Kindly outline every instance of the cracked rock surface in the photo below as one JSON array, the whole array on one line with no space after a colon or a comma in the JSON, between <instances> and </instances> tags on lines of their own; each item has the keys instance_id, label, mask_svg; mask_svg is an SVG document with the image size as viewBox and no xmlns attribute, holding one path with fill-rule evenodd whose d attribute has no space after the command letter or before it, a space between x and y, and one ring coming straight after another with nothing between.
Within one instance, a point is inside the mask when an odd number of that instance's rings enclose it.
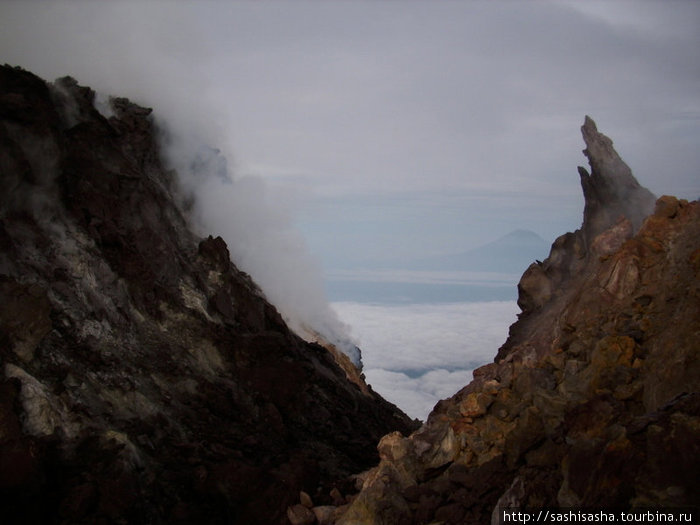
<instances>
[{"instance_id":1,"label":"cracked rock surface","mask_svg":"<svg viewBox=\"0 0 700 525\"><path fill-rule=\"evenodd\" d=\"M700 202L689 202L669 196L655 197L635 180L630 170L613 149L611 140L598 132L594 122L587 116L582 131L592 172L579 168L585 201L582 229L562 235L553 244L548 259L531 264L518 284L521 313L493 362L474 371L474 380L451 398L438 403L423 427L407 438L395 433L384 437L379 446L380 464L363 475L359 493L342 507L333 523L346 525L409 524L497 524L498 507L542 508L549 507L627 508L700 506L700 270Z\"/></svg>"},{"instance_id":2,"label":"cracked rock surface","mask_svg":"<svg viewBox=\"0 0 700 525\"><path fill-rule=\"evenodd\" d=\"M329 349L303 341L289 330L274 306L267 302L255 284L231 262L225 242L219 238L195 238L178 204L176 179L162 166L151 111L123 99L111 99L112 116L106 118L93 108L94 92L68 76L50 85L23 69L0 67L0 522L5 523L228 523L263 524L288 523L287 509L303 489L320 503L332 504L331 491L344 490L352 473L366 469L379 459L375 447L381 436L392 431L411 432L416 424L370 389L356 372L353 383Z\"/></svg>"}]
</instances>

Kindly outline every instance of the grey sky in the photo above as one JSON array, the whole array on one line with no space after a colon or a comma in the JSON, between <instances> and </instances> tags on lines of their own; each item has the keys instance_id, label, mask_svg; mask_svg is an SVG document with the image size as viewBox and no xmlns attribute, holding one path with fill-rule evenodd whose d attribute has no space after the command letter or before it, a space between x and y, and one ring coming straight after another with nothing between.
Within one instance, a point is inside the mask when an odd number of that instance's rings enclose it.
<instances>
[{"instance_id":1,"label":"grey sky","mask_svg":"<svg viewBox=\"0 0 700 525\"><path fill-rule=\"evenodd\" d=\"M256 175L266 179L274 195L291 207L308 243L327 268L381 259L463 250L519 228L532 229L549 240L580 225L582 205L576 166L585 162L579 128L588 113L610 137L641 183L657 194L669 193L694 200L700 191L700 2L625 2L199 2L0 1L0 60L27 68L49 80L67 73L100 91L135 99L226 152L237 176Z\"/></svg>"}]
</instances>

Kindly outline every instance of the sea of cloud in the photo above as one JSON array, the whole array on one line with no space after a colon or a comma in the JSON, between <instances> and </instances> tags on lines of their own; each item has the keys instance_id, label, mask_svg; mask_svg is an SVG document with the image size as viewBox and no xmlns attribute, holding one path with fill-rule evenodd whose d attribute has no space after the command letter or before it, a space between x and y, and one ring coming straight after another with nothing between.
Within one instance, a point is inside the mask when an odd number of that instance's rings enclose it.
<instances>
[{"instance_id":1,"label":"sea of cloud","mask_svg":"<svg viewBox=\"0 0 700 525\"><path fill-rule=\"evenodd\" d=\"M499 347L505 342L509 327L515 320L519 310L515 301L488 301L433 304L429 303L407 304L373 304L358 302L333 302L332 306L342 320L352 328L352 334L362 349L365 375L369 384L384 397L398 406L412 417L424 420L437 402L452 395L472 380L472 370L493 360Z\"/></svg>"}]
</instances>

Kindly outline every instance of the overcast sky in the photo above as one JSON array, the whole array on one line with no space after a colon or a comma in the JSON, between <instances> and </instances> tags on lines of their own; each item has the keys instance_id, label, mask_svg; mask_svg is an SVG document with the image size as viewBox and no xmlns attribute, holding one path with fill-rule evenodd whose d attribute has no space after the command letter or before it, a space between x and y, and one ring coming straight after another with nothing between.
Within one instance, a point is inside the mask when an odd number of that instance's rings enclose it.
<instances>
[{"instance_id":1,"label":"overcast sky","mask_svg":"<svg viewBox=\"0 0 700 525\"><path fill-rule=\"evenodd\" d=\"M522 227L533 230L549 240L580 225L583 206L576 166L585 163L579 129L587 113L612 140L641 183L657 194L668 193L695 200L700 191L700 2L505 2L237 2L0 1L0 61L22 66L49 80L68 74L104 93L131 97L225 152L236 176L258 175L267 181L273 196L282 199L326 269L376 260L464 250Z\"/></svg>"},{"instance_id":2,"label":"overcast sky","mask_svg":"<svg viewBox=\"0 0 700 525\"><path fill-rule=\"evenodd\" d=\"M188 149L204 143L223 150L237 184L227 186L204 185L199 192L203 222L228 241L237 264L249 271L282 312L301 312L298 324L344 339L348 329L363 348L367 377L376 389L414 416L423 418L434 402L468 383L474 363L491 361L517 311L514 303L407 305L336 304L340 322L325 301L320 271L357 270L372 263L463 251L521 228L534 230L548 241L581 225L583 203L576 166L586 164L580 130L585 114L593 117L641 182L655 193L697 199L700 187L700 1L616 2L575 1L347 2L76 1L0 0L0 61L28 69L49 81L68 74L104 95L124 96L153 109L156 117L184 135Z\"/></svg>"}]
</instances>

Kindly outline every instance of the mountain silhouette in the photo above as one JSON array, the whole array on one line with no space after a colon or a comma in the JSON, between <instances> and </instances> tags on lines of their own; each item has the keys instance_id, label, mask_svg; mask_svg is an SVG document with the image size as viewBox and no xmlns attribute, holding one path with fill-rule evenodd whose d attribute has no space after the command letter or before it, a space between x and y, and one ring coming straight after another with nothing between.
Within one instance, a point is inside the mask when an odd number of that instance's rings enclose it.
<instances>
[{"instance_id":1,"label":"mountain silhouette","mask_svg":"<svg viewBox=\"0 0 700 525\"><path fill-rule=\"evenodd\" d=\"M517 229L493 241L472 249L460 252L418 259L408 263L408 269L432 271L469 271L515 273L522 272L522 268L526 267L537 259L544 259L547 255L549 248L549 244L535 232L524 229Z\"/></svg>"}]
</instances>

